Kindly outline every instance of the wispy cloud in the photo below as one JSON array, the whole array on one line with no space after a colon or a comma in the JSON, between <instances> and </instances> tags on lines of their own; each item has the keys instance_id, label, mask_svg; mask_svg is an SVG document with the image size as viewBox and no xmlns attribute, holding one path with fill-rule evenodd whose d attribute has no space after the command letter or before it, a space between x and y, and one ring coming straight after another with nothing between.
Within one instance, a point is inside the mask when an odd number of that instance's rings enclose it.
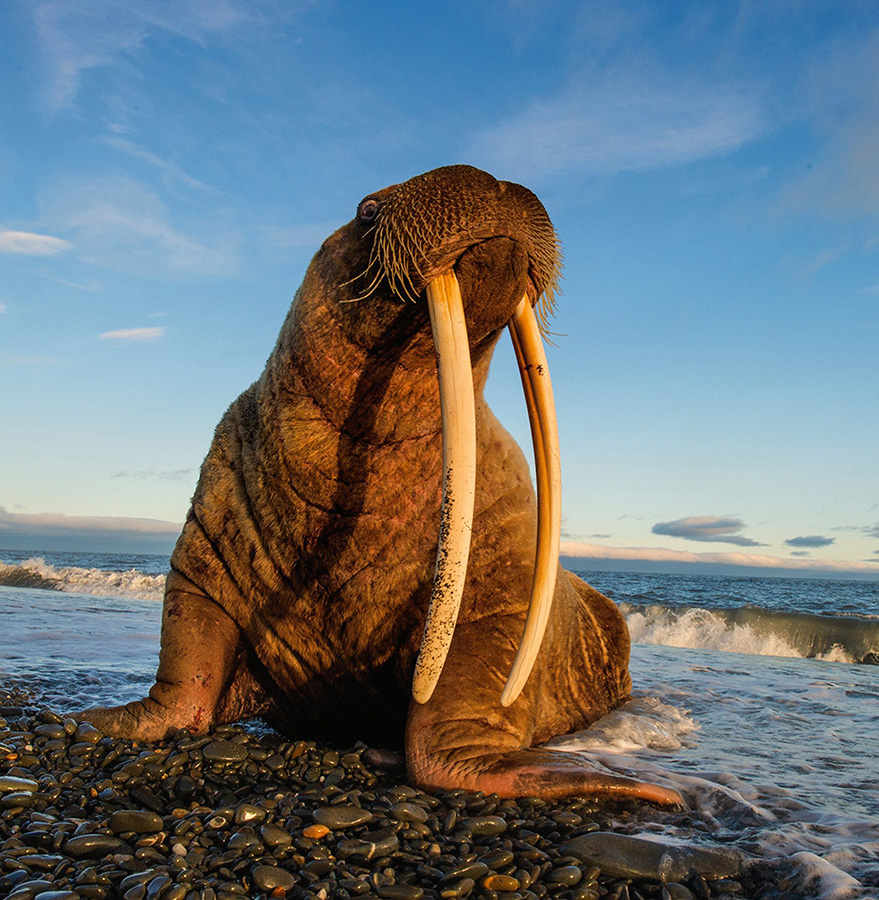
<instances>
[{"instance_id":1,"label":"wispy cloud","mask_svg":"<svg viewBox=\"0 0 879 900\"><path fill-rule=\"evenodd\" d=\"M151 342L159 339L165 334L165 328L161 326L157 327L146 327L130 329L123 329L105 332L99 335L99 340L104 340L130 342Z\"/></svg>"},{"instance_id":2,"label":"wispy cloud","mask_svg":"<svg viewBox=\"0 0 879 900\"><path fill-rule=\"evenodd\" d=\"M183 469L156 471L151 469L141 470L131 472L125 471L121 471L113 474L111 478L122 478L139 480L156 479L174 481L185 481L190 480L196 471L194 468L181 468Z\"/></svg>"},{"instance_id":3,"label":"wispy cloud","mask_svg":"<svg viewBox=\"0 0 879 900\"><path fill-rule=\"evenodd\" d=\"M785 544L792 547L809 548L817 548L832 545L836 539L815 535L808 535L806 536L800 536L784 540Z\"/></svg>"},{"instance_id":4,"label":"wispy cloud","mask_svg":"<svg viewBox=\"0 0 879 900\"><path fill-rule=\"evenodd\" d=\"M85 283L74 282L52 276L48 276L52 281L65 286L87 291L92 292L97 292L103 290L102 286L99 282L93 281Z\"/></svg>"},{"instance_id":5,"label":"wispy cloud","mask_svg":"<svg viewBox=\"0 0 879 900\"><path fill-rule=\"evenodd\" d=\"M837 43L831 54L819 56L809 75L807 89L810 118L822 147L805 174L789 185L782 198L780 208L784 211L813 213L817 211L840 218L875 217L879 208L879 157L876 152L879 141L879 94L875 87L875 76L879 66L879 31L874 30L865 36L859 35L856 42Z\"/></svg>"},{"instance_id":6,"label":"wispy cloud","mask_svg":"<svg viewBox=\"0 0 879 900\"><path fill-rule=\"evenodd\" d=\"M830 530L864 534L871 537L879 538L879 522L874 525L854 525L838 526Z\"/></svg>"},{"instance_id":7,"label":"wispy cloud","mask_svg":"<svg viewBox=\"0 0 879 900\"><path fill-rule=\"evenodd\" d=\"M199 43L238 24L245 16L241 4L227 0L180 0L172 4L164 0L141 0L137 3L120 3L116 0L36 0L30 5L37 35L47 68L47 101L50 108L56 110L72 105L80 88L83 74L93 68L122 65L130 66L150 36L163 32Z\"/></svg>"},{"instance_id":8,"label":"wispy cloud","mask_svg":"<svg viewBox=\"0 0 879 900\"><path fill-rule=\"evenodd\" d=\"M139 146L126 139L117 137L113 137L105 139L109 145L135 158L145 162L159 169L171 180L199 190L219 193L216 189L190 176L178 166Z\"/></svg>"},{"instance_id":9,"label":"wispy cloud","mask_svg":"<svg viewBox=\"0 0 879 900\"><path fill-rule=\"evenodd\" d=\"M0 368L25 368L42 369L48 367L62 364L62 360L49 356L21 354L6 354L0 353Z\"/></svg>"},{"instance_id":10,"label":"wispy cloud","mask_svg":"<svg viewBox=\"0 0 879 900\"><path fill-rule=\"evenodd\" d=\"M0 303L0 314L3 314L7 312L7 308L5 304L1 302Z\"/></svg>"},{"instance_id":11,"label":"wispy cloud","mask_svg":"<svg viewBox=\"0 0 879 900\"><path fill-rule=\"evenodd\" d=\"M83 260L124 271L147 271L151 273L229 275L237 269L239 263L235 239L227 233L222 233L213 219L179 221L158 196L133 179L123 176L72 178L62 183L44 200L45 218L60 229L73 234Z\"/></svg>"},{"instance_id":12,"label":"wispy cloud","mask_svg":"<svg viewBox=\"0 0 879 900\"><path fill-rule=\"evenodd\" d=\"M653 534L671 536L699 542L720 542L743 546L764 546L766 545L737 533L745 527L741 519L725 517L706 516L702 517L689 517L673 521L656 523L651 530Z\"/></svg>"},{"instance_id":13,"label":"wispy cloud","mask_svg":"<svg viewBox=\"0 0 879 900\"><path fill-rule=\"evenodd\" d=\"M665 168L730 153L757 137L765 129L758 100L737 87L677 81L657 73L610 71L596 78L583 77L554 97L534 101L520 113L477 134L470 148L470 156L480 164L509 178L568 171L599 173Z\"/></svg>"},{"instance_id":14,"label":"wispy cloud","mask_svg":"<svg viewBox=\"0 0 879 900\"><path fill-rule=\"evenodd\" d=\"M73 245L67 241L53 236L27 232L6 230L0 232L0 252L5 253L39 256L55 256L70 249Z\"/></svg>"},{"instance_id":15,"label":"wispy cloud","mask_svg":"<svg viewBox=\"0 0 879 900\"><path fill-rule=\"evenodd\" d=\"M681 551L664 548L612 547L584 543L562 542L560 551L563 556L607 560L720 565L766 569L790 569L803 571L826 572L876 573L875 561L854 561L779 557L757 554L730 552L701 552Z\"/></svg>"}]
</instances>

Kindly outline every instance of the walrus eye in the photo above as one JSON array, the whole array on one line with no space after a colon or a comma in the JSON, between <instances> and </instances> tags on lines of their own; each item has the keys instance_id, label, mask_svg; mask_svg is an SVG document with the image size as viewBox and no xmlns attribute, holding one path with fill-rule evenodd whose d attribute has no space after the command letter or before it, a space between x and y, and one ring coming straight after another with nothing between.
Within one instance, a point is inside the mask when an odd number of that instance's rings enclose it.
<instances>
[{"instance_id":1,"label":"walrus eye","mask_svg":"<svg viewBox=\"0 0 879 900\"><path fill-rule=\"evenodd\" d=\"M364 224L372 223L375 219L379 210L379 203L376 199L370 198L366 198L359 204L357 212L357 217L360 222Z\"/></svg>"}]
</instances>

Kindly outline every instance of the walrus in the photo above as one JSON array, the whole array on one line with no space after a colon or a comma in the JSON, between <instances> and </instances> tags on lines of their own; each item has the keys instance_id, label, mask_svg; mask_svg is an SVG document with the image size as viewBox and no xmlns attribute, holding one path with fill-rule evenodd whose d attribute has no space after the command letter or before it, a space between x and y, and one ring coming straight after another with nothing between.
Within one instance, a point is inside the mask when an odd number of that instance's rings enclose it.
<instances>
[{"instance_id":1,"label":"walrus","mask_svg":"<svg viewBox=\"0 0 879 900\"><path fill-rule=\"evenodd\" d=\"M559 241L545 209L533 192L469 166L457 165L434 170L370 194L359 203L355 217L326 240L310 264L260 379L233 402L217 427L166 579L158 672L148 697L121 707L89 709L80 715L108 734L148 741L259 716L284 733L321 739L403 746L411 782L427 790L461 788L514 796L638 799L668 805L682 802L674 790L597 770L583 757L535 745L590 725L630 696L629 635L615 604L559 565L560 491L557 428L540 328L552 308L560 264ZM508 325L516 349L533 434L537 495L523 454L482 397L493 349Z\"/></svg>"}]
</instances>

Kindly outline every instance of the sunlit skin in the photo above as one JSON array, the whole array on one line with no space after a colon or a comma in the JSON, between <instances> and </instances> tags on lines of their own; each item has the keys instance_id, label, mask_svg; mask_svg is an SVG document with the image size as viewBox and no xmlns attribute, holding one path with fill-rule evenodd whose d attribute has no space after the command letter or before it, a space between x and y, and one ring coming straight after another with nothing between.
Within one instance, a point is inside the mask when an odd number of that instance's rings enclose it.
<instances>
[{"instance_id":1,"label":"sunlit skin","mask_svg":"<svg viewBox=\"0 0 879 900\"><path fill-rule=\"evenodd\" d=\"M233 403L218 427L167 577L158 678L148 698L121 708L90 710L82 715L108 733L152 741L184 728L201 732L216 724L260 715L288 735L404 746L411 781L427 789L459 787L507 795L576 796L680 803L679 794L666 788L598 772L582 757L534 746L584 727L629 698L629 634L615 604L560 567L541 651L520 696L506 708L500 701L528 612L535 561L537 505L525 457L482 398L492 351L523 297L545 305L557 275L558 249L552 225L533 193L469 167L457 166L431 172L366 197L355 219L328 238L310 265L262 377ZM409 696L436 565L443 473L443 449L436 355L424 292L432 278L454 272L463 302L475 391L476 475L472 536L458 621L441 674L427 702Z\"/></svg>"}]
</instances>

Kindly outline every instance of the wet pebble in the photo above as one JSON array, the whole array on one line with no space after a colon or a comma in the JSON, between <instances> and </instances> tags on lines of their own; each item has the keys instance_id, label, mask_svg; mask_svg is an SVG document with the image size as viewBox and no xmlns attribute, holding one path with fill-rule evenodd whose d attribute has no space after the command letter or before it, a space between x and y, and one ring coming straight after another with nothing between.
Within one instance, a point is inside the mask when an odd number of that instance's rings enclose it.
<instances>
[{"instance_id":1,"label":"wet pebble","mask_svg":"<svg viewBox=\"0 0 879 900\"><path fill-rule=\"evenodd\" d=\"M0 775L0 792L7 793L33 792L37 790L39 786L37 782L27 778L8 775Z\"/></svg>"},{"instance_id":2,"label":"wet pebble","mask_svg":"<svg viewBox=\"0 0 879 900\"><path fill-rule=\"evenodd\" d=\"M378 887L378 895L385 900L421 900L424 894L424 889L416 885L406 884L391 884Z\"/></svg>"},{"instance_id":3,"label":"wet pebble","mask_svg":"<svg viewBox=\"0 0 879 900\"><path fill-rule=\"evenodd\" d=\"M115 835L128 832L138 834L149 834L161 831L163 827L163 819L156 813L151 811L133 810L116 810L109 819L109 828Z\"/></svg>"},{"instance_id":4,"label":"wet pebble","mask_svg":"<svg viewBox=\"0 0 879 900\"><path fill-rule=\"evenodd\" d=\"M449 900L456 900L461 897L465 897L471 893L476 885L472 878L463 878L448 885L440 890L440 896Z\"/></svg>"},{"instance_id":5,"label":"wet pebble","mask_svg":"<svg viewBox=\"0 0 879 900\"><path fill-rule=\"evenodd\" d=\"M355 806L340 806L323 807L316 809L313 814L314 822L331 830L339 830L369 823L373 817L369 811Z\"/></svg>"},{"instance_id":6,"label":"wet pebble","mask_svg":"<svg viewBox=\"0 0 879 900\"><path fill-rule=\"evenodd\" d=\"M504 892L508 892L517 891L520 887L520 882L514 877L508 875L498 874L491 874L482 878L480 882L481 887L491 891Z\"/></svg>"},{"instance_id":7,"label":"wet pebble","mask_svg":"<svg viewBox=\"0 0 879 900\"><path fill-rule=\"evenodd\" d=\"M573 887L580 882L583 876L582 870L578 866L572 865L566 865L553 870L549 875L549 879L552 883L561 884L569 887Z\"/></svg>"},{"instance_id":8,"label":"wet pebble","mask_svg":"<svg viewBox=\"0 0 879 900\"><path fill-rule=\"evenodd\" d=\"M277 889L288 890L294 886L296 881L293 875L284 869L276 866L264 865L260 865L254 869L252 875L254 883L262 890L267 892L271 892Z\"/></svg>"},{"instance_id":9,"label":"wet pebble","mask_svg":"<svg viewBox=\"0 0 879 900\"><path fill-rule=\"evenodd\" d=\"M101 858L116 851L123 845L123 841L114 836L100 833L83 834L69 838L64 845L64 850L77 858Z\"/></svg>"},{"instance_id":10,"label":"wet pebble","mask_svg":"<svg viewBox=\"0 0 879 900\"><path fill-rule=\"evenodd\" d=\"M284 829L273 823L266 823L260 830L261 837L265 845L269 847L285 847L291 845L293 841L292 835Z\"/></svg>"},{"instance_id":11,"label":"wet pebble","mask_svg":"<svg viewBox=\"0 0 879 900\"><path fill-rule=\"evenodd\" d=\"M466 863L455 867L444 874L440 880L445 883L454 882L463 879L469 879L475 881L486 875L490 872L489 866L482 862L476 861L470 863Z\"/></svg>"},{"instance_id":12,"label":"wet pebble","mask_svg":"<svg viewBox=\"0 0 879 900\"><path fill-rule=\"evenodd\" d=\"M393 829L384 829L364 835L363 839L349 839L340 841L336 849L337 855L343 859L352 856L357 856L368 860L390 855L399 849L399 840Z\"/></svg>"},{"instance_id":13,"label":"wet pebble","mask_svg":"<svg viewBox=\"0 0 879 900\"><path fill-rule=\"evenodd\" d=\"M618 878L648 878L659 882L682 881L694 875L709 874L715 877L736 875L741 867L742 856L732 849L710 848L674 844L605 832L597 832L578 837L562 845L559 849L562 854L575 857L585 864L597 866L603 874Z\"/></svg>"},{"instance_id":14,"label":"wet pebble","mask_svg":"<svg viewBox=\"0 0 879 900\"><path fill-rule=\"evenodd\" d=\"M247 759L247 749L241 744L223 740L209 742L202 748L202 752L204 759L214 762L239 762Z\"/></svg>"},{"instance_id":15,"label":"wet pebble","mask_svg":"<svg viewBox=\"0 0 879 900\"><path fill-rule=\"evenodd\" d=\"M461 827L475 835L486 836L495 836L501 834L506 830L507 825L506 820L499 816L487 815L461 819L460 824Z\"/></svg>"},{"instance_id":16,"label":"wet pebble","mask_svg":"<svg viewBox=\"0 0 879 900\"><path fill-rule=\"evenodd\" d=\"M427 822L429 815L426 809L414 803L404 801L395 803L391 806L389 811L392 817L401 821L423 824Z\"/></svg>"}]
</instances>

